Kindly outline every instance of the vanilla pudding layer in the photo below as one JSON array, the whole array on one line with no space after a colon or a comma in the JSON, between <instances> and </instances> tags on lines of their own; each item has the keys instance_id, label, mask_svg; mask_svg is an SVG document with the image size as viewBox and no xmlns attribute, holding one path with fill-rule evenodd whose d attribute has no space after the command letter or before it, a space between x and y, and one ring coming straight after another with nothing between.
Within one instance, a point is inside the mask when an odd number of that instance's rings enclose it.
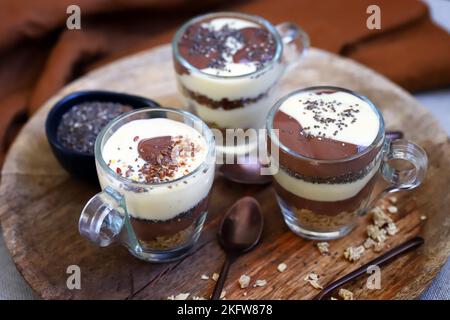
<instances>
[{"instance_id":1,"label":"vanilla pudding layer","mask_svg":"<svg viewBox=\"0 0 450 320\"><path fill-rule=\"evenodd\" d=\"M193 208L208 196L214 177L214 167L212 163L203 170L190 174L206 161L208 151L205 139L198 131L183 123L163 118L159 119L151 119L135 120L125 124L116 131L106 142L101 153L104 160L115 173L121 175L130 181L129 186L112 178L110 172L105 172L97 163L97 168L99 179L102 189L110 186L123 195L128 213L135 218L162 221L169 220ZM183 158L183 164L177 167L172 176L164 178L165 184L145 184L144 177L137 175L138 169L147 163L139 154L138 147L140 142L148 139L167 136L175 137L180 136L196 146L195 157ZM125 176L130 166L134 171ZM141 183L138 185L132 185L132 181ZM183 177L182 181L176 180Z\"/></svg>"},{"instance_id":2,"label":"vanilla pudding layer","mask_svg":"<svg viewBox=\"0 0 450 320\"><path fill-rule=\"evenodd\" d=\"M241 129L254 128L263 128L269 110L275 101L276 99L276 94L277 90L272 89L268 94L254 103L248 104L245 107L226 110L222 108L214 109L201 104L194 100L186 96L183 96L183 102L187 105L201 118L212 127L229 128Z\"/></svg>"},{"instance_id":3,"label":"vanilla pudding layer","mask_svg":"<svg viewBox=\"0 0 450 320\"><path fill-rule=\"evenodd\" d=\"M326 202L332 202L341 201L352 198L358 194L369 182L377 173L381 163L381 159L375 159L368 167L368 173L359 179L350 182L340 183L320 183L307 181L291 175L281 167L274 176L276 182L287 191L294 195L308 200Z\"/></svg>"},{"instance_id":4,"label":"vanilla pudding layer","mask_svg":"<svg viewBox=\"0 0 450 320\"><path fill-rule=\"evenodd\" d=\"M231 77L231 75L220 77L216 77L198 72L194 72L177 76L179 84L183 87L192 92L201 94L206 96L212 100L219 101L223 99L234 100L238 100L250 98L255 98L266 93L273 87L284 72L284 66L278 62L274 61L273 65L256 77L251 75L235 77Z\"/></svg>"}]
</instances>

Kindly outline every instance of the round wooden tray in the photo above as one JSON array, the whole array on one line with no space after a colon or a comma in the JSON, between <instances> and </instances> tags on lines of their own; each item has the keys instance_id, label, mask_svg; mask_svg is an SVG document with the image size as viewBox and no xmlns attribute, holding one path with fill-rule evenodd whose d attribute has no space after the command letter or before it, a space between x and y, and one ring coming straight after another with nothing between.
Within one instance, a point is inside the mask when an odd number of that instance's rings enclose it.
<instances>
[{"instance_id":1,"label":"round wooden tray","mask_svg":"<svg viewBox=\"0 0 450 320\"><path fill-rule=\"evenodd\" d=\"M311 270L321 275L320 282L325 285L378 255L370 250L359 263L348 263L342 256L343 250L350 245L360 244L364 239L366 217L358 228L345 238L331 242L331 256L321 256L312 241L306 241L289 232L283 222L271 187L246 186L228 182L219 177L215 181L207 223L198 244L192 254L177 262L166 264L150 264L135 259L120 245L104 248L96 247L78 235L77 223L82 206L98 189L70 177L59 165L50 150L44 132L44 123L47 112L58 99L72 91L90 89L115 90L149 97L166 106L179 106L172 67L170 47L166 45L121 60L89 74L66 87L48 102L26 125L10 150L3 169L0 190L0 216L6 244L18 269L34 290L42 297L48 299L63 299L67 298L164 299L170 295L187 292L193 295L206 297L210 295L214 282L199 279L203 273L209 275L219 270L224 256L216 240L217 224L226 208L242 195L253 195L261 202L266 221L262 242L256 249L240 259L233 265L225 288L227 299L305 299L313 297L318 291L302 280ZM367 290L364 278L348 286L359 299L396 299L417 297L437 273L450 253L450 225L448 184L450 180L450 148L447 136L433 117L407 93L383 77L356 63L316 49L311 49L301 63L281 83L285 92L304 86L326 84L341 86L360 92L374 101L382 109L388 129L403 130L408 138L421 144L428 152L430 163L428 176L423 186L401 198L398 225L401 232L387 241L392 247L419 232L427 242L418 251L408 253L382 269L382 288L378 290ZM66 285L68 266L74 264L81 267L81 290L69 290ZM254 279L266 279L267 286L243 290L238 287L237 280L244 272ZM275 269L281 261L288 265L286 272L280 273ZM428 216L427 221L420 221L420 215Z\"/></svg>"}]
</instances>

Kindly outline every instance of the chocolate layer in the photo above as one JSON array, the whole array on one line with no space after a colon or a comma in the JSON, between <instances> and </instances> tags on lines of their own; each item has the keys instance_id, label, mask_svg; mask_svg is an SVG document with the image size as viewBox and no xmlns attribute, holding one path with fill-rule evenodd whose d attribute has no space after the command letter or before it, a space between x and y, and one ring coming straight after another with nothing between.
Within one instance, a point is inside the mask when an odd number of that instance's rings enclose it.
<instances>
[{"instance_id":1,"label":"chocolate layer","mask_svg":"<svg viewBox=\"0 0 450 320\"><path fill-rule=\"evenodd\" d=\"M231 100L227 98L223 98L220 100L214 100L205 95L192 91L188 89L180 84L183 94L191 99L204 106L206 106L212 109L217 109L221 108L225 110L229 110L246 107L246 105L255 103L264 98L269 94L270 87L266 92L262 93L255 97L237 99Z\"/></svg>"},{"instance_id":2,"label":"chocolate layer","mask_svg":"<svg viewBox=\"0 0 450 320\"><path fill-rule=\"evenodd\" d=\"M307 182L315 183L330 184L337 184L350 183L358 180L363 178L373 170L375 166L379 165L378 159L376 158L368 165L357 171L349 171L346 173L339 175L321 176L309 175L301 173L296 172L280 164L280 170L284 170L287 174L294 178L303 180Z\"/></svg>"},{"instance_id":3,"label":"chocolate layer","mask_svg":"<svg viewBox=\"0 0 450 320\"><path fill-rule=\"evenodd\" d=\"M364 172L367 166L372 162L379 152L381 148L381 144L372 150L352 160L340 161L328 163L319 162L315 159L326 160L340 160L361 153L366 147L345 143L328 138L315 136L310 136L305 133L301 125L297 121L280 110L274 115L273 128L279 130L278 134L278 138L282 144L290 148L292 151L301 155L306 158L299 158L279 148L279 161L281 166L287 168L292 172L304 177L308 176L322 178L331 178L341 176L350 176L357 172ZM278 148L278 145L272 145L273 143L269 137L268 141L269 153L271 148ZM354 178L356 179L360 178L361 174ZM348 183L348 179L344 179Z\"/></svg>"},{"instance_id":4,"label":"chocolate layer","mask_svg":"<svg viewBox=\"0 0 450 320\"><path fill-rule=\"evenodd\" d=\"M363 189L354 196L345 200L328 202L324 201L315 201L300 197L283 188L275 179L273 184L278 196L284 200L288 205L293 207L297 210L306 209L311 211L314 213L324 215L336 215L343 212L347 212L349 213L359 209L361 206L362 202L369 198L370 195L377 179L377 175L375 175L366 185Z\"/></svg>"},{"instance_id":5,"label":"chocolate layer","mask_svg":"<svg viewBox=\"0 0 450 320\"><path fill-rule=\"evenodd\" d=\"M138 150L140 157L152 165L157 165L162 162L164 164L168 162L171 162L170 155L173 147L172 138L171 136L160 136L141 140L138 145Z\"/></svg>"},{"instance_id":6,"label":"chocolate layer","mask_svg":"<svg viewBox=\"0 0 450 320\"><path fill-rule=\"evenodd\" d=\"M149 220L131 217L130 221L133 227L135 233L138 239L144 241L150 241L155 240L156 237L161 237L174 235L181 231L186 229L196 222L200 215L207 210L209 199L209 193L207 196L191 209L178 215L174 218L162 221L158 220Z\"/></svg>"}]
</instances>

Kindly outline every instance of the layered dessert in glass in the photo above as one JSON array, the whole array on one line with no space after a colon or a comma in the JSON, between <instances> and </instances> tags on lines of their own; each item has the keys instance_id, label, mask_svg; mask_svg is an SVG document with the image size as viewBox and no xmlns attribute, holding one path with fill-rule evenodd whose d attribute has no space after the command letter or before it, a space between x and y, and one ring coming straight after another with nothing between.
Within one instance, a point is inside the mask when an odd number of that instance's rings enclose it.
<instances>
[{"instance_id":1,"label":"layered dessert in glass","mask_svg":"<svg viewBox=\"0 0 450 320\"><path fill-rule=\"evenodd\" d=\"M321 239L338 237L348 232L356 221L356 217L364 211L369 200L382 159L382 148L384 136L384 128L383 121L377 109L368 101L352 92L330 87L318 87L298 91L280 100L270 113L267 126L271 131L268 136L269 145L279 148L279 154L273 153L272 161L279 166L273 180L278 200L286 222L293 231L305 237Z\"/></svg>"},{"instance_id":2,"label":"layered dessert in glass","mask_svg":"<svg viewBox=\"0 0 450 320\"><path fill-rule=\"evenodd\" d=\"M180 28L173 40L174 64L180 93L185 103L212 128L224 129L229 128L263 128L268 110L275 102L274 89L284 69L281 59L282 46L280 36L272 25L263 19L249 15L234 13L219 13L201 16L190 21Z\"/></svg>"},{"instance_id":3,"label":"layered dessert in glass","mask_svg":"<svg viewBox=\"0 0 450 320\"><path fill-rule=\"evenodd\" d=\"M97 163L99 179L102 189L112 188L122 196L132 232L127 231L127 237L134 237L143 251L154 252L177 249L193 242L198 236L206 216L209 196L214 177L213 154L214 142L211 136L209 142L194 126L168 118L141 118L138 113L135 119L119 125L105 140L101 153L102 158L108 169ZM134 241L127 239L127 246Z\"/></svg>"}]
</instances>

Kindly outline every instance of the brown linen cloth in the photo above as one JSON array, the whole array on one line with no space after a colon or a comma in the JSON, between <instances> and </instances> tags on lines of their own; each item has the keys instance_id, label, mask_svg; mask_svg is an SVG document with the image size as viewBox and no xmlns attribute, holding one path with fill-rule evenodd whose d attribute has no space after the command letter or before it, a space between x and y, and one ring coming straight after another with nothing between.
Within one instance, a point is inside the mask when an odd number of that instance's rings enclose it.
<instances>
[{"instance_id":1,"label":"brown linen cloth","mask_svg":"<svg viewBox=\"0 0 450 320\"><path fill-rule=\"evenodd\" d=\"M217 10L239 11L261 15L275 24L285 21L296 22L309 33L313 45L354 59L380 72L405 88L412 91L448 86L450 82L450 35L431 22L427 8L423 3L413 0L262 0L234 1L206 0L42 0L38 1L22 0L1 0L0 9L0 166L5 153L21 124L53 94L65 84L89 70L128 54L170 41L176 28L184 21L196 14ZM81 31L67 30L65 24L67 18L66 7L75 3L81 7ZM381 8L381 30L369 30L366 26L366 8L374 3Z\"/></svg>"}]
</instances>

